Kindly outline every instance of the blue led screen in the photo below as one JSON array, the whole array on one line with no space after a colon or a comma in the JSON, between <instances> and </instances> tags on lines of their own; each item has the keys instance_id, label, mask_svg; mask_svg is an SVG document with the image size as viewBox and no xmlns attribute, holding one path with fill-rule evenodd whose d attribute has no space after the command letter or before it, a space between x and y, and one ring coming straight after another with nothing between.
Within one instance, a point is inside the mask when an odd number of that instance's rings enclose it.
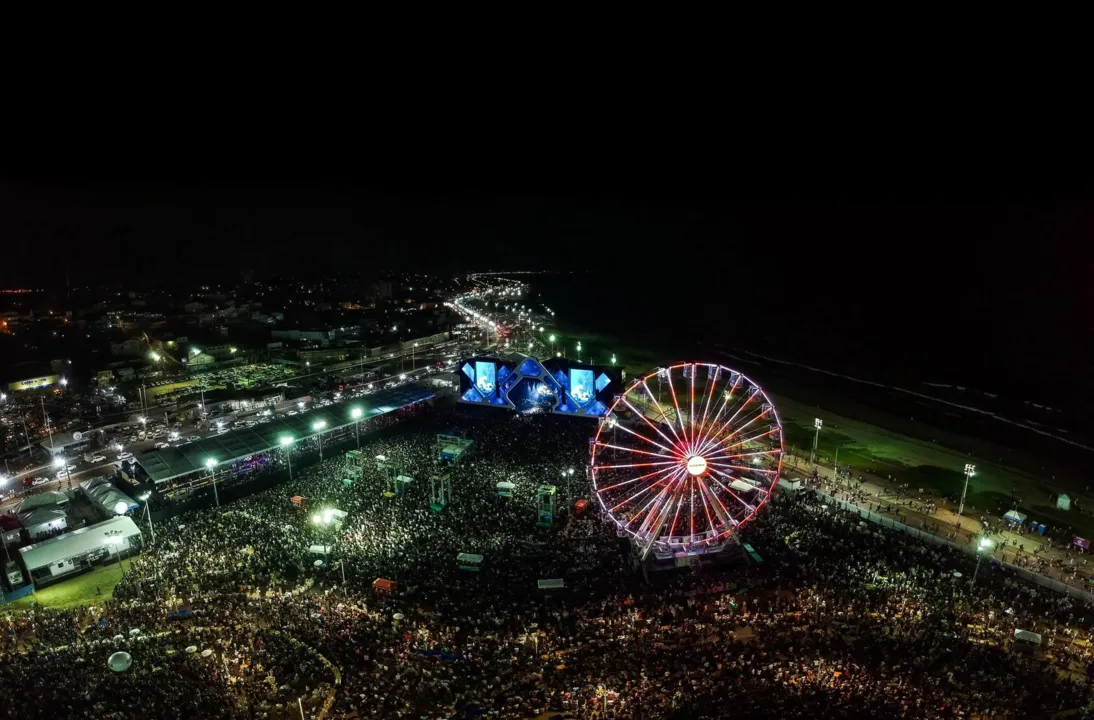
<instances>
[{"instance_id":1,"label":"blue led screen","mask_svg":"<svg viewBox=\"0 0 1094 720\"><path fill-rule=\"evenodd\" d=\"M495 363L486 361L475 361L475 387L482 395L488 399L493 399L496 389L496 368Z\"/></svg>"},{"instance_id":2,"label":"blue led screen","mask_svg":"<svg viewBox=\"0 0 1094 720\"><path fill-rule=\"evenodd\" d=\"M575 369L570 370L570 384L569 393L572 399L579 405L583 407L589 404L596 397L595 376L594 371L590 369Z\"/></svg>"}]
</instances>

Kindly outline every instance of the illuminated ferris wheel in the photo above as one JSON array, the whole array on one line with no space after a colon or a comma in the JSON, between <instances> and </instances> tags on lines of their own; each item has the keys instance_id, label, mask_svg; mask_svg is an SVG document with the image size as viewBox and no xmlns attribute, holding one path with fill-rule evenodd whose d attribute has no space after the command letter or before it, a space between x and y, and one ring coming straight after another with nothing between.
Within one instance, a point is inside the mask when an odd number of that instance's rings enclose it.
<instances>
[{"instance_id":1,"label":"illuminated ferris wheel","mask_svg":"<svg viewBox=\"0 0 1094 720\"><path fill-rule=\"evenodd\" d=\"M782 427L776 410L764 391L746 376L718 364L684 363L656 370L634 381L623 395L619 396L603 419L591 447L590 476L599 504L622 531L631 536L644 556L650 552L698 554L720 550L766 504L778 481L782 459Z\"/></svg>"}]
</instances>

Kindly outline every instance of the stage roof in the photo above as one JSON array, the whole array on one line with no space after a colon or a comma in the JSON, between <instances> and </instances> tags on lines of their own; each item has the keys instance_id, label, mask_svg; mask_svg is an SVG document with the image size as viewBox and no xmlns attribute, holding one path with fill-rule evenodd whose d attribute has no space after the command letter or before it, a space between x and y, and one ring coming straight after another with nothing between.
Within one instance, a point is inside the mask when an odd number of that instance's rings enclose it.
<instances>
[{"instance_id":1,"label":"stage roof","mask_svg":"<svg viewBox=\"0 0 1094 720\"><path fill-rule=\"evenodd\" d=\"M177 447L158 450L139 455L136 460L152 481L157 483L206 469L204 463L207 458L214 458L219 465L280 447L280 437L291 436L297 443L319 434L313 429L314 423L321 420L326 422L324 433L351 425L356 421L350 416L351 408L360 407L363 411L362 420L381 415L433 398L433 393L415 386L404 386L377 392L364 397L347 399L328 406L312 409L298 415L276 418L249 428L242 428Z\"/></svg>"}]
</instances>

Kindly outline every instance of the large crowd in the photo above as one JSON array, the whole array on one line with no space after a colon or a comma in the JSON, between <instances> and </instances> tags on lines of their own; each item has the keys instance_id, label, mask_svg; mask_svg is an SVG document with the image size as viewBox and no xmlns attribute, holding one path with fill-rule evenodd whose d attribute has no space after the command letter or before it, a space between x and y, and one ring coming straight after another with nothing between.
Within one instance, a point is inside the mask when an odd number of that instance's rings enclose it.
<instances>
[{"instance_id":1,"label":"large crowd","mask_svg":"<svg viewBox=\"0 0 1094 720\"><path fill-rule=\"evenodd\" d=\"M67 610L34 609L0 619L0 690L20 718L328 717L337 718L533 718L557 715L592 718L1041 717L1087 705L1092 612L1048 591L1024 585L956 550L926 546L829 507L812 491L776 497L744 534L763 562L732 550L726 562L641 575L609 521L561 508L589 492L583 470L594 425L572 419L458 407L420 415L380 436L362 437L362 464L351 463L341 453L295 472L292 480L215 509L185 512L155 526L155 543L125 563L124 579L99 606ZM439 468L436 434L453 431L475 442L464 458ZM559 485L559 509L550 528L537 527L536 486ZM430 509L430 477L448 472L453 496L441 512ZM105 661L116 651L129 652L134 664L124 672L112 672ZM478 572L460 569L459 552L484 556ZM391 467L414 480L389 497ZM1039 647L1014 641L1015 627L1042 635ZM540 578L563 579L564 589L539 590ZM397 583L390 593L373 588L378 577ZM510 498L496 492L501 481L516 485ZM327 522L327 509L347 513L341 522Z\"/></svg>"}]
</instances>

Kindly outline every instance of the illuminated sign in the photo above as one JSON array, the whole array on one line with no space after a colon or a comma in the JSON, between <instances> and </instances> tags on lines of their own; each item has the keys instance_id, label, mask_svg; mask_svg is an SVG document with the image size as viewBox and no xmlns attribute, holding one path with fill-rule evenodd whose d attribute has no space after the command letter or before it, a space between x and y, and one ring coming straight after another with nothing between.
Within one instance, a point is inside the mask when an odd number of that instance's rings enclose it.
<instances>
[{"instance_id":1,"label":"illuminated sign","mask_svg":"<svg viewBox=\"0 0 1094 720\"><path fill-rule=\"evenodd\" d=\"M59 375L46 376L18 381L8 385L8 389L14 392L27 391L41 388L56 384L61 379Z\"/></svg>"}]
</instances>

